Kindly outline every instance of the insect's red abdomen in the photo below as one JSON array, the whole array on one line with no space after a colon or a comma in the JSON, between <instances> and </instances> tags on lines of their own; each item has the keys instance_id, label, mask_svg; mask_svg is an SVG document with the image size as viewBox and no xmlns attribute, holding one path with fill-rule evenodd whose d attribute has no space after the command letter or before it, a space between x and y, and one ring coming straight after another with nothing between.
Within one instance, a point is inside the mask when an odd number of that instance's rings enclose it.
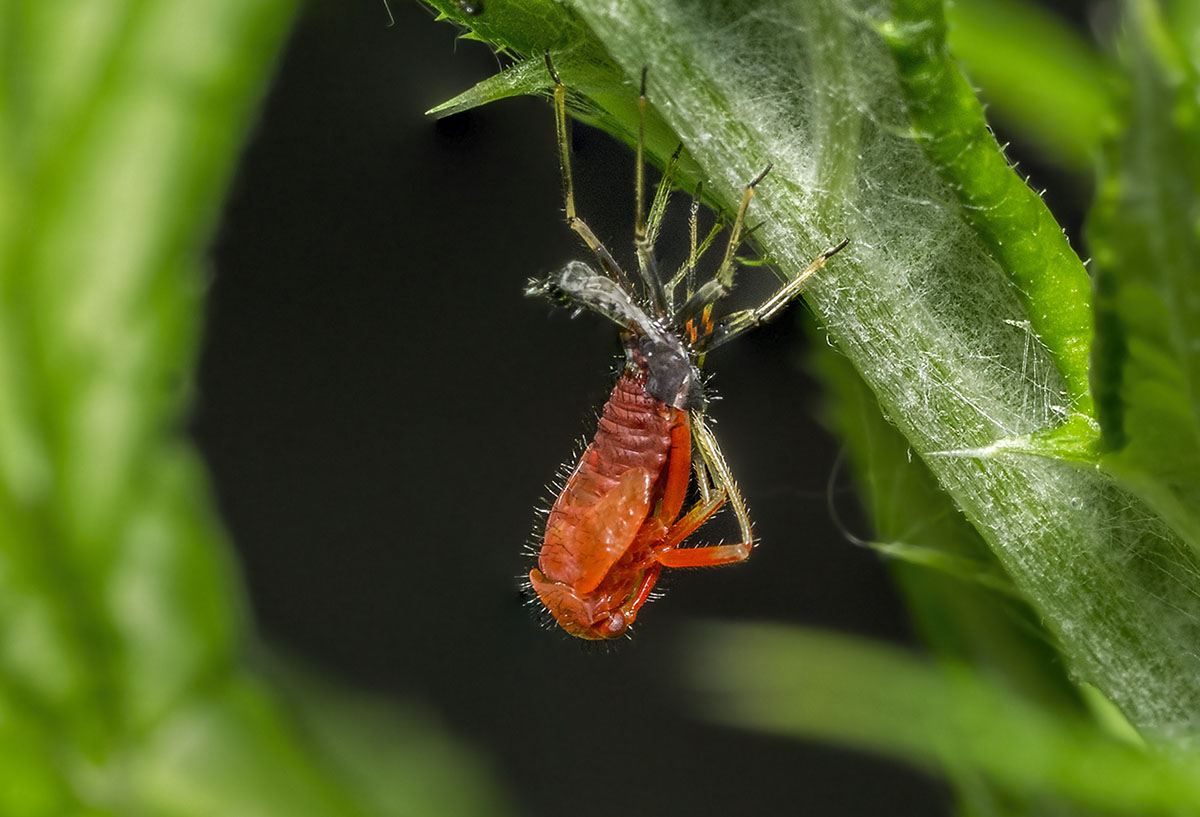
<instances>
[{"instance_id":1,"label":"insect's red abdomen","mask_svg":"<svg viewBox=\"0 0 1200 817\"><path fill-rule=\"evenodd\" d=\"M631 372L627 370L620 378L603 410L594 439L583 456L572 480L574 490L563 494L556 505L589 505L612 488L624 473L635 467L656 475L660 472L669 452L672 414L678 412L650 396L645 390L645 373L639 370Z\"/></svg>"},{"instance_id":2,"label":"insect's red abdomen","mask_svg":"<svg viewBox=\"0 0 1200 817\"><path fill-rule=\"evenodd\" d=\"M589 586L609 565L620 540L636 532L661 493L661 479L671 449L673 428L687 422L687 413L666 405L649 395L645 389L645 371L636 369L623 372L602 412L596 434L550 512L539 566L546 577L554 581ZM606 499L622 509L623 516L604 515L598 518L594 512L599 501Z\"/></svg>"}]
</instances>

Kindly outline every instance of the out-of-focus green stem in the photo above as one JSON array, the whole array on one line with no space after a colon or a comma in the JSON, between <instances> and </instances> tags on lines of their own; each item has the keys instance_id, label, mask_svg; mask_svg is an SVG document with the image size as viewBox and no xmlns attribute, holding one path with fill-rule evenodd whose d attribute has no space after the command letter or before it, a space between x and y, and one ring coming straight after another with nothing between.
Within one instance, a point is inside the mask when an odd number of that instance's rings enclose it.
<instances>
[{"instance_id":1,"label":"out-of-focus green stem","mask_svg":"<svg viewBox=\"0 0 1200 817\"><path fill-rule=\"evenodd\" d=\"M989 113L1007 128L1039 145L1050 157L1083 174L1090 171L1098 155L1102 138L1115 120L1113 96L1119 81L1113 68L1082 35L1042 7L1020 0L954 0L946 9L949 45L989 105Z\"/></svg>"}]
</instances>

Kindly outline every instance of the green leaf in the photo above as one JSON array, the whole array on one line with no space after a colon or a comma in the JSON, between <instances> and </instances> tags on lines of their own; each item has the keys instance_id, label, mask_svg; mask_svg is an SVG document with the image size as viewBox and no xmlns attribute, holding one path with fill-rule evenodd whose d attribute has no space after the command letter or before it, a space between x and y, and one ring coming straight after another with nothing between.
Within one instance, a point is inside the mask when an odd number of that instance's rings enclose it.
<instances>
[{"instance_id":1,"label":"green leaf","mask_svg":"<svg viewBox=\"0 0 1200 817\"><path fill-rule=\"evenodd\" d=\"M465 29L464 37L483 41L510 55L539 56L546 51L558 52L586 45L586 50L594 56L602 54L587 37L585 27L570 6L538 0L505 0L486 4L484 14L469 14L456 0L424 0L439 13L439 18L454 21Z\"/></svg>"},{"instance_id":2,"label":"green leaf","mask_svg":"<svg viewBox=\"0 0 1200 817\"><path fill-rule=\"evenodd\" d=\"M516 95L541 95L550 93L554 86L545 61L547 54L568 90L567 104L573 116L580 121L602 128L631 146L637 145L637 87L582 29L568 28L573 36L568 37L559 29L543 32L535 28L531 33L521 30L512 38L530 45L529 56L427 112L433 116L444 117ZM679 138L652 107L645 121L645 146L647 158L662 169L679 144ZM703 176L694 160L686 152L679 158L675 178L678 186L693 191ZM530 14L538 3L516 4ZM495 45L510 41L508 37L502 37ZM489 32L498 28L493 21Z\"/></svg>"},{"instance_id":3,"label":"green leaf","mask_svg":"<svg viewBox=\"0 0 1200 817\"><path fill-rule=\"evenodd\" d=\"M1127 104L1129 124L1107 158L1096 206L1089 223L1089 239L1095 253L1098 331L1095 376L1106 453L1102 463L1154 507L1200 554L1200 274L1200 110L1197 72L1152 3L1130 2L1123 52L1131 67Z\"/></svg>"},{"instance_id":4,"label":"green leaf","mask_svg":"<svg viewBox=\"0 0 1200 817\"><path fill-rule=\"evenodd\" d=\"M553 90L553 83L543 59L533 57L520 61L501 72L481 82L467 91L431 109L426 113L440 118L458 113L492 102L518 95L536 95ZM561 73L569 70L564 64L555 68ZM558 63L567 62L559 58Z\"/></svg>"},{"instance_id":5,"label":"green leaf","mask_svg":"<svg viewBox=\"0 0 1200 817\"><path fill-rule=\"evenodd\" d=\"M1200 757L1166 754L1117 740L1081 718L1035 706L955 665L936 666L896 649L832 634L764 625L709 625L696 634L698 655L688 680L702 694L697 711L720 722L793 737L818 738L882 753L925 768L972 767L1007 792L1033 798L1051 795L1106 814L1171 815L1200 813Z\"/></svg>"},{"instance_id":6,"label":"green leaf","mask_svg":"<svg viewBox=\"0 0 1200 817\"><path fill-rule=\"evenodd\" d=\"M1094 469L1077 467L1080 446L1073 442L1070 455L1020 456L1003 444L1053 433L1075 411L1070 438L1076 442L1090 431L1087 367L1091 328L1088 278L1043 204L1009 167L986 127L981 109L945 48L942 5L933 1L898 0L890 13L869 2L759 0L716 5L695 0L628 0L618 8L582 3L572 6L596 44L624 71L630 96L643 65L652 65L652 102L702 171L713 202L728 212L747 182L770 161L775 168L754 197L755 241L785 277L795 277L819 251L848 235L852 244L811 280L806 296L829 338L866 381L886 415L981 536L1056 641L1075 680L1093 683L1146 734L1184 741L1200 728L1200 656L1191 647L1200 623L1200 580L1184 542L1142 500Z\"/></svg>"},{"instance_id":7,"label":"green leaf","mask_svg":"<svg viewBox=\"0 0 1200 817\"><path fill-rule=\"evenodd\" d=\"M303 668L283 662L268 666L266 674L280 692L286 706L308 741L316 747L322 767L338 775L368 813L385 817L441 813L449 815L510 815L508 804L490 783L490 771L481 759L447 737L445 728L433 715L410 707L404 708L341 688Z\"/></svg>"},{"instance_id":8,"label":"green leaf","mask_svg":"<svg viewBox=\"0 0 1200 817\"><path fill-rule=\"evenodd\" d=\"M920 635L940 657L963 663L1044 705L1079 711L1079 696L1062 671L1053 641L1024 603L989 547L941 489L927 467L912 452L903 436L880 415L878 404L845 358L814 337L813 368L829 395L826 421L844 442L853 476L879 541L866 543L893 560L893 571Z\"/></svg>"},{"instance_id":9,"label":"green leaf","mask_svg":"<svg viewBox=\"0 0 1200 817\"><path fill-rule=\"evenodd\" d=\"M1078 717L1083 713L1080 696L1065 674L1053 640L1026 606L983 539L957 509L896 428L884 420L872 395L845 359L814 336L813 367L828 393L827 422L844 442L852 473L879 541L865 543L892 559L891 568L918 633L940 659L971 667L974 672L1037 705ZM979 770L969 762L944 759L944 770L967 814L1063 814L1062 804L1040 795L1003 793L979 777ZM933 744L937 735L924 735Z\"/></svg>"},{"instance_id":10,"label":"green leaf","mask_svg":"<svg viewBox=\"0 0 1200 817\"><path fill-rule=\"evenodd\" d=\"M913 0L897 4L894 18L882 27L896 60L913 133L940 176L961 204L962 214L989 251L1011 277L1026 306L1029 333L1052 354L1065 380L1071 402L1068 410L1088 416L1093 411L1088 382L1088 358L1091 342L1090 282L1080 260L1071 249L1062 230L1040 199L1010 168L987 127L980 104L946 48L940 0Z\"/></svg>"},{"instance_id":11,"label":"green leaf","mask_svg":"<svg viewBox=\"0 0 1200 817\"><path fill-rule=\"evenodd\" d=\"M999 123L1037 145L1048 155L1076 171L1089 172L1099 152L1105 125L1116 117L1111 93L1117 82L1116 74L1094 45L1044 7L1022 0L957 0L946 8L950 49L962 61L971 80L979 85L991 113Z\"/></svg>"},{"instance_id":12,"label":"green leaf","mask_svg":"<svg viewBox=\"0 0 1200 817\"><path fill-rule=\"evenodd\" d=\"M777 4L765 1L720 11L692 4L628 3L618 13L579 7L619 63L631 71L651 53L665 100L662 109L727 202L735 199L741 182L771 159L777 170L755 198L761 248L791 277L833 236L852 235L853 243L808 288L808 298L832 339L862 374L885 410L984 538L1062 648L1076 678L1093 682L1143 729L1180 736L1194 732L1200 714L1200 660L1186 645L1200 609L1196 576L1175 535L1101 475L1057 459L997 455L929 457L936 452L966 450L1053 427L1076 395L1076 408L1087 402L1078 381L1086 361L1087 295L1081 272L1040 200L1008 169L940 40L940 5L899 3L896 17L880 21L842 3ZM1130 550L1144 555L1137 565L1125 558ZM1064 387L1060 372L1069 373L1077 385Z\"/></svg>"}]
</instances>

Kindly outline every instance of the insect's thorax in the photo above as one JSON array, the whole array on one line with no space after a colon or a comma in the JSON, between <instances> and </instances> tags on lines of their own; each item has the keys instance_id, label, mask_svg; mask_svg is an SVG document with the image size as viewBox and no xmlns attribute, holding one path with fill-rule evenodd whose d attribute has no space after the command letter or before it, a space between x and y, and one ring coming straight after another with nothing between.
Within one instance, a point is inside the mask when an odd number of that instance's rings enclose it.
<instances>
[{"instance_id":1,"label":"insect's thorax","mask_svg":"<svg viewBox=\"0 0 1200 817\"><path fill-rule=\"evenodd\" d=\"M650 333L626 334L623 339L627 358L628 370L644 372L646 393L662 403L678 409L687 411L703 408L704 397L701 375L683 341L674 333L664 330Z\"/></svg>"}]
</instances>

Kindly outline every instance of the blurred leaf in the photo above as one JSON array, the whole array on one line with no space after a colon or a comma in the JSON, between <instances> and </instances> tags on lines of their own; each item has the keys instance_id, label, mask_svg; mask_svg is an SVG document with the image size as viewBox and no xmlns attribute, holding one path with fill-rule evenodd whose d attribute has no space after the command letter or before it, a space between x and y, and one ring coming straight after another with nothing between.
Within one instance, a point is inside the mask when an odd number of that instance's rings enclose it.
<instances>
[{"instance_id":1,"label":"blurred leaf","mask_svg":"<svg viewBox=\"0 0 1200 817\"><path fill-rule=\"evenodd\" d=\"M1080 173L1090 171L1098 154L1104 125L1114 119L1112 92L1118 78L1097 49L1072 28L1041 5L1021 0L957 0L947 5L948 35L951 50L964 64L972 81L978 84L991 112L1001 124L1039 146L1048 155Z\"/></svg>"},{"instance_id":2,"label":"blurred leaf","mask_svg":"<svg viewBox=\"0 0 1200 817\"><path fill-rule=\"evenodd\" d=\"M196 457L181 433L203 303L202 255L238 151L294 10L291 0L213 0L199 3L120 0L87 4L14 0L0 5L0 467L0 813L8 815L311 815L472 814L496 811L495 797L471 781L478 771L429 724L376 706L357 708L333 690L303 688L284 706L276 689L241 666L248 631L238 581Z\"/></svg>"},{"instance_id":3,"label":"blurred leaf","mask_svg":"<svg viewBox=\"0 0 1200 817\"><path fill-rule=\"evenodd\" d=\"M480 764L438 733L438 725L382 704L355 698L330 686L304 678L296 669L269 671L272 686L243 673L195 696L142 740L127 760L131 788L152 813L177 817L234 817L275 814L290 817L424 817L428 815L503 815L512 813L487 783Z\"/></svg>"},{"instance_id":4,"label":"blurred leaf","mask_svg":"<svg viewBox=\"0 0 1200 817\"><path fill-rule=\"evenodd\" d=\"M1155 815L1200 814L1200 759L1194 756L1170 755L1117 741L1079 717L1039 708L955 665L936 666L893 648L824 633L764 625L707 625L696 634L697 657L689 682L703 694L697 710L707 717L728 724L802 738L817 738L886 754L931 769L945 762L974 768L1009 792L1033 796L1054 795L1106 814Z\"/></svg>"},{"instance_id":5,"label":"blurred leaf","mask_svg":"<svg viewBox=\"0 0 1200 817\"><path fill-rule=\"evenodd\" d=\"M881 555L908 565L938 571L947 576L996 592L1017 595L1016 591L1009 580L1000 573L998 566L988 561L958 556L941 549L894 540L890 541L863 541L863 545L876 551Z\"/></svg>"},{"instance_id":6,"label":"blurred leaf","mask_svg":"<svg viewBox=\"0 0 1200 817\"><path fill-rule=\"evenodd\" d=\"M1163 10L1166 27L1175 35L1176 42L1185 50L1184 57L1190 61L1193 72L1200 71L1200 5L1191 0L1163 0Z\"/></svg>"},{"instance_id":7,"label":"blurred leaf","mask_svg":"<svg viewBox=\"0 0 1200 817\"><path fill-rule=\"evenodd\" d=\"M1104 466L1144 497L1200 553L1200 223L1200 86L1195 69L1152 2L1129 2L1123 53L1131 69L1127 104L1129 124L1107 158L1096 207L1089 224L1089 238L1095 254L1098 337L1094 372L1105 446Z\"/></svg>"},{"instance_id":8,"label":"blurred leaf","mask_svg":"<svg viewBox=\"0 0 1200 817\"><path fill-rule=\"evenodd\" d=\"M267 675L281 691L283 700L307 741L316 748L322 767L336 773L368 814L392 817L438 813L450 815L507 815L513 812L490 784L490 771L480 759L449 740L442 725L425 713L407 710L361 695L355 695L294 665L282 664L269 668Z\"/></svg>"},{"instance_id":9,"label":"blurred leaf","mask_svg":"<svg viewBox=\"0 0 1200 817\"><path fill-rule=\"evenodd\" d=\"M0 699L0 764L4 785L0 785L0 813L17 817L38 817L68 813L75 804L75 799L68 783L58 771L58 747L38 718L23 710L23 702L11 694L4 694Z\"/></svg>"},{"instance_id":10,"label":"blurred leaf","mask_svg":"<svg viewBox=\"0 0 1200 817\"><path fill-rule=\"evenodd\" d=\"M187 4L107 3L104 15L67 13L60 3L13 2L4 6L5 30L12 44L5 81L0 189L16 197L0 207L0 449L20 452L0 465L0 530L5 534L0 579L6 634L0 666L7 677L92 752L105 754L119 735L160 718L198 680L231 660L239 622L237 595L194 456L173 438L186 395L201 306L197 256L212 224L240 139L289 18L290 3L260 0L247 3Z\"/></svg>"}]
</instances>

